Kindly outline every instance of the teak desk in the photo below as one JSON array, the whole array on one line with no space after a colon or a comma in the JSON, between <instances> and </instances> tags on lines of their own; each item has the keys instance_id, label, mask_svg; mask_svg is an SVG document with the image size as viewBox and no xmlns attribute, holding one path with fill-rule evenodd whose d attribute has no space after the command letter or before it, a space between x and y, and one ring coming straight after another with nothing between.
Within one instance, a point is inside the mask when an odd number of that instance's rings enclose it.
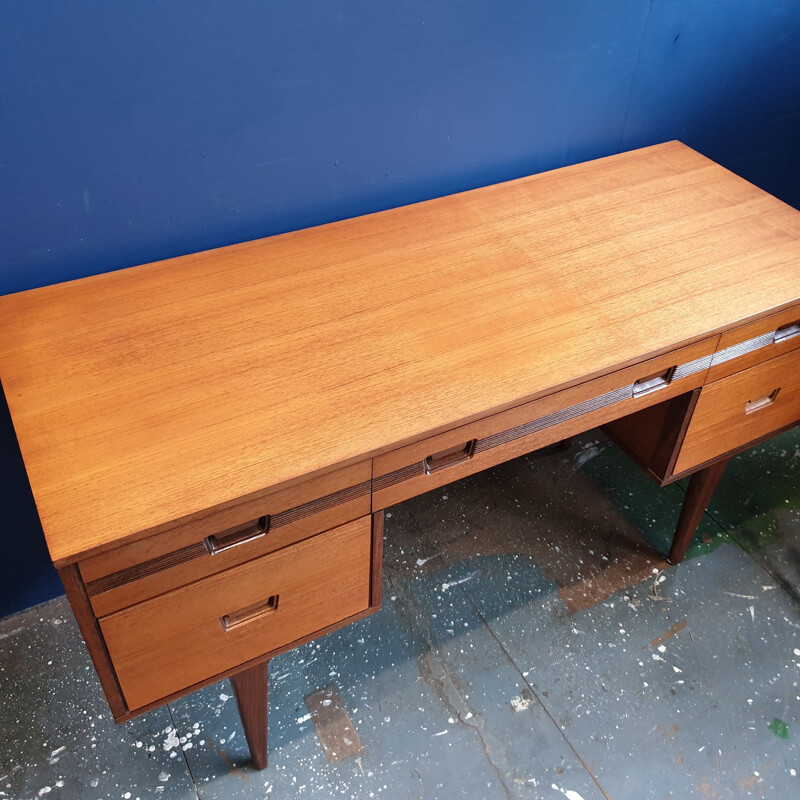
<instances>
[{"instance_id":1,"label":"teak desk","mask_svg":"<svg viewBox=\"0 0 800 800\"><path fill-rule=\"evenodd\" d=\"M379 609L383 508L600 424L661 484L694 473L670 558L680 560L729 455L798 422L800 410L800 213L676 141L407 207L0 298L0 373L48 544L115 717L120 721L231 675L254 764L263 768L267 759L267 663L272 656Z\"/></svg>"}]
</instances>

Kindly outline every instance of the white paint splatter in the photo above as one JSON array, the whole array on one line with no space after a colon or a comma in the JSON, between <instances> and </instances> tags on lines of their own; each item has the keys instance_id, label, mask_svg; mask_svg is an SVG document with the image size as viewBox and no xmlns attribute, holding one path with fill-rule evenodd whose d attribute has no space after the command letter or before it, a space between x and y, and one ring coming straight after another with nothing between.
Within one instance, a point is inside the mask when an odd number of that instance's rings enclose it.
<instances>
[{"instance_id":1,"label":"white paint splatter","mask_svg":"<svg viewBox=\"0 0 800 800\"><path fill-rule=\"evenodd\" d=\"M57 763L60 759L60 755L66 750L66 746L61 746L52 751L50 755L49 762L51 764Z\"/></svg>"},{"instance_id":2,"label":"white paint splatter","mask_svg":"<svg viewBox=\"0 0 800 800\"><path fill-rule=\"evenodd\" d=\"M511 705L512 711L516 713L520 712L529 708L532 702L530 698L519 696L515 696L511 701Z\"/></svg>"},{"instance_id":3,"label":"white paint splatter","mask_svg":"<svg viewBox=\"0 0 800 800\"><path fill-rule=\"evenodd\" d=\"M587 463L594 458L599 455L604 451L605 447L601 447L595 446L599 443L591 443L577 453L574 460L577 467L580 467Z\"/></svg>"},{"instance_id":4,"label":"white paint splatter","mask_svg":"<svg viewBox=\"0 0 800 800\"><path fill-rule=\"evenodd\" d=\"M311 714L309 713L305 715L297 718L297 722L298 724L302 724L309 721L311 718Z\"/></svg>"},{"instance_id":5,"label":"white paint splatter","mask_svg":"<svg viewBox=\"0 0 800 800\"><path fill-rule=\"evenodd\" d=\"M570 800L585 800L577 791L567 789L567 790L557 786L556 784L552 784L551 788L562 793Z\"/></svg>"},{"instance_id":6,"label":"white paint splatter","mask_svg":"<svg viewBox=\"0 0 800 800\"><path fill-rule=\"evenodd\" d=\"M450 588L464 583L474 578L476 573L474 573L460 580L443 583L441 587L441 591L446 591Z\"/></svg>"},{"instance_id":7,"label":"white paint splatter","mask_svg":"<svg viewBox=\"0 0 800 800\"><path fill-rule=\"evenodd\" d=\"M176 732L174 729L171 729L168 734L167 738L163 741L163 749L167 752L171 750L180 746L180 742Z\"/></svg>"}]
</instances>

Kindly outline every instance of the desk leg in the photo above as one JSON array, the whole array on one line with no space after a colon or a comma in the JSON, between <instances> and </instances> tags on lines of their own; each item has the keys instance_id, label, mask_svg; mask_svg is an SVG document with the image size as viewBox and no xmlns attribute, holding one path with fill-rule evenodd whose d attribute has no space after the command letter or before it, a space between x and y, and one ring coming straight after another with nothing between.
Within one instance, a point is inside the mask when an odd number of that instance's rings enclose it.
<instances>
[{"instance_id":1,"label":"desk leg","mask_svg":"<svg viewBox=\"0 0 800 800\"><path fill-rule=\"evenodd\" d=\"M236 674L230 676L252 761L256 769L263 769L267 766L268 740L268 660Z\"/></svg>"},{"instance_id":2,"label":"desk leg","mask_svg":"<svg viewBox=\"0 0 800 800\"><path fill-rule=\"evenodd\" d=\"M690 481L668 558L670 564L678 564L682 560L699 524L701 518L709 502L730 459L725 459L695 473L691 476Z\"/></svg>"}]
</instances>

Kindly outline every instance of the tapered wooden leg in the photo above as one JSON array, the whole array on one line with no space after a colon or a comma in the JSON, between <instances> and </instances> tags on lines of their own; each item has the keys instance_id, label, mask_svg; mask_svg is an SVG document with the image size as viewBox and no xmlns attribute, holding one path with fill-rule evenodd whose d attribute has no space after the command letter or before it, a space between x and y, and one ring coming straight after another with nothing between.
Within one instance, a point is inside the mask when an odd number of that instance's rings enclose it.
<instances>
[{"instance_id":1,"label":"tapered wooden leg","mask_svg":"<svg viewBox=\"0 0 800 800\"><path fill-rule=\"evenodd\" d=\"M232 676L231 680L253 765L258 769L263 769L267 766L268 756L268 662L266 661Z\"/></svg>"},{"instance_id":2,"label":"tapered wooden leg","mask_svg":"<svg viewBox=\"0 0 800 800\"><path fill-rule=\"evenodd\" d=\"M668 561L672 564L677 564L682 560L699 524L701 518L709 502L730 459L725 459L693 474L691 478L669 554Z\"/></svg>"}]
</instances>

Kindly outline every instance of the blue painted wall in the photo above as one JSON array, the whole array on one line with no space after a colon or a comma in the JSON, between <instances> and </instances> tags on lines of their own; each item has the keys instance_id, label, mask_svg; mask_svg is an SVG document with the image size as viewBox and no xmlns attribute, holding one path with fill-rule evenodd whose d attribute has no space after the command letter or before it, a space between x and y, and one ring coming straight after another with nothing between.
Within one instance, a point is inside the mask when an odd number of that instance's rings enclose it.
<instances>
[{"instance_id":1,"label":"blue painted wall","mask_svg":"<svg viewBox=\"0 0 800 800\"><path fill-rule=\"evenodd\" d=\"M389 0L190 1L149 2L13 0L0 6L0 294L374 211L673 138L681 139L789 202L800 206L800 70L793 50L800 34L800 0ZM0 616L51 596L61 589L49 565L7 410L0 409Z\"/></svg>"}]
</instances>

